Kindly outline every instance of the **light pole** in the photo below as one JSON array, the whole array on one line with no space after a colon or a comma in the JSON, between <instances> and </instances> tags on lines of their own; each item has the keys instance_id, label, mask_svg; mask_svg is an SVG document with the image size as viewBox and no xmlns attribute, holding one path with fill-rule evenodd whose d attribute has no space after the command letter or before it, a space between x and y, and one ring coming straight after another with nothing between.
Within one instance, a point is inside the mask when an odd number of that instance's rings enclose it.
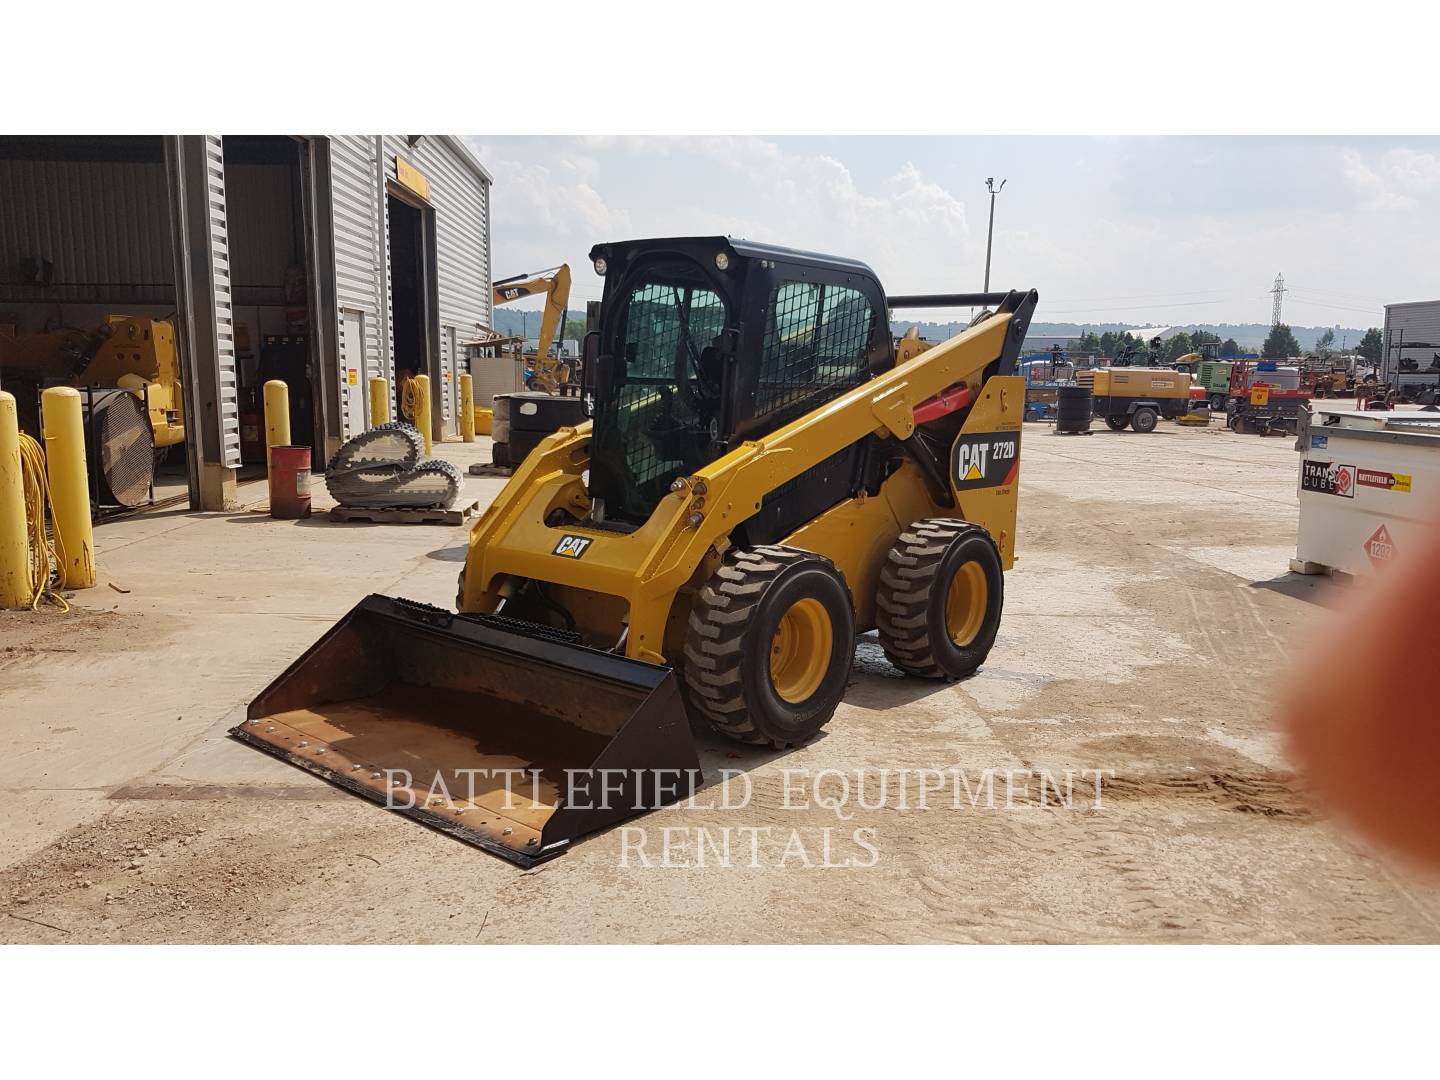
<instances>
[{"instance_id":1,"label":"light pole","mask_svg":"<svg viewBox=\"0 0 1440 1080\"><path fill-rule=\"evenodd\" d=\"M993 177L986 179L986 186L990 194L989 226L987 233L987 248L984 287L984 291L988 293L989 289L995 203L996 196L1003 190L1006 180L1002 178L999 188L995 188Z\"/></svg>"}]
</instances>

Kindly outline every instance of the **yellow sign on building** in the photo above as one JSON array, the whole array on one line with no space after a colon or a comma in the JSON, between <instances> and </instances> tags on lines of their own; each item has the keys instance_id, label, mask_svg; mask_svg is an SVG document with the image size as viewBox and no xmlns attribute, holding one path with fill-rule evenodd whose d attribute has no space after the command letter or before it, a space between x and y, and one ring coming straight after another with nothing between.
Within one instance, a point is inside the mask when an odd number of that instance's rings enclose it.
<instances>
[{"instance_id":1,"label":"yellow sign on building","mask_svg":"<svg viewBox=\"0 0 1440 1080\"><path fill-rule=\"evenodd\" d=\"M422 198L428 199L429 193L428 179L408 161L397 155L396 160L396 177L398 182Z\"/></svg>"}]
</instances>

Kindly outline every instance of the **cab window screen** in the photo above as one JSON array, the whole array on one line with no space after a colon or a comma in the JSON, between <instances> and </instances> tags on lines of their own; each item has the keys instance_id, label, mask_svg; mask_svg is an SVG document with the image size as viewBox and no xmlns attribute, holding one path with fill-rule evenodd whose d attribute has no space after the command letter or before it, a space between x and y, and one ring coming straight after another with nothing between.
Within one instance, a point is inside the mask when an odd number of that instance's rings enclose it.
<instances>
[{"instance_id":1,"label":"cab window screen","mask_svg":"<svg viewBox=\"0 0 1440 1080\"><path fill-rule=\"evenodd\" d=\"M804 282L781 282L772 293L760 369L756 408L757 414L804 411L800 406L829 399L869 378L867 354L875 314L864 294L850 287Z\"/></svg>"},{"instance_id":2,"label":"cab window screen","mask_svg":"<svg viewBox=\"0 0 1440 1080\"><path fill-rule=\"evenodd\" d=\"M675 476L699 467L709 444L713 409L719 401L702 383L701 356L726 327L726 309L719 295L699 283L692 267L658 267L629 290L622 343L624 365L612 398L603 405L596 424L597 446L591 472L615 517L643 521Z\"/></svg>"}]
</instances>

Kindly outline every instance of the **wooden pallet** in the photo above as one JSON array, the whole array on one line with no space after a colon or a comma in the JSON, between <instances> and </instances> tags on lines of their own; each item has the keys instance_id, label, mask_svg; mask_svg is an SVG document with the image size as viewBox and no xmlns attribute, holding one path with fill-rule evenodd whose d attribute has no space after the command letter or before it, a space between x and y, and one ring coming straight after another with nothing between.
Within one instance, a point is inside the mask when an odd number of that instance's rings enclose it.
<instances>
[{"instance_id":1,"label":"wooden pallet","mask_svg":"<svg viewBox=\"0 0 1440 1080\"><path fill-rule=\"evenodd\" d=\"M478 514L479 503L476 501L462 507L451 509L377 508L335 506L328 513L329 520L339 522L365 522L389 524L459 525Z\"/></svg>"},{"instance_id":2,"label":"wooden pallet","mask_svg":"<svg viewBox=\"0 0 1440 1080\"><path fill-rule=\"evenodd\" d=\"M491 463L472 463L467 470L470 476L508 478L513 472L511 467L498 465Z\"/></svg>"}]
</instances>

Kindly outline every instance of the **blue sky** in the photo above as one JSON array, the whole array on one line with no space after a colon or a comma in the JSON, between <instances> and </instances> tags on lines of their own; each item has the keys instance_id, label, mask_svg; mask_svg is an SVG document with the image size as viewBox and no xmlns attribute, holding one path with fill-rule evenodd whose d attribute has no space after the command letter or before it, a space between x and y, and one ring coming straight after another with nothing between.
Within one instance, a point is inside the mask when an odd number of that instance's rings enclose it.
<instances>
[{"instance_id":1,"label":"blue sky","mask_svg":"<svg viewBox=\"0 0 1440 1080\"><path fill-rule=\"evenodd\" d=\"M988 199L984 177L1009 180L997 203L992 287L1037 287L1041 294L1039 321L1268 322L1274 274L1287 277L1286 321L1298 325L1375 326L1386 302L1440 297L1440 268L1433 241L1440 233L1440 138L960 137L550 136L471 139L496 181L493 194L494 262L499 277L568 260L576 272L576 301L596 298L600 287L585 258L591 243L635 236L726 233L863 258L892 292L976 289L982 284Z\"/></svg>"}]
</instances>

